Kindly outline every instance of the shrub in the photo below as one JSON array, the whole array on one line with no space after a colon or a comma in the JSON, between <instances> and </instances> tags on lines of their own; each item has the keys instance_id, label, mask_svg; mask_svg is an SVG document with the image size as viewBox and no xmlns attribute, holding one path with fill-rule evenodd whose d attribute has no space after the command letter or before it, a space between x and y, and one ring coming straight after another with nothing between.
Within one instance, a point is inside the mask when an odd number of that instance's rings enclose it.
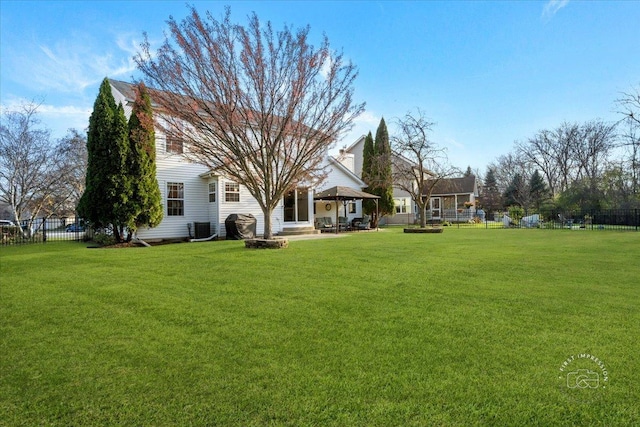
<instances>
[{"instance_id":1,"label":"shrub","mask_svg":"<svg viewBox=\"0 0 640 427\"><path fill-rule=\"evenodd\" d=\"M116 241L115 236L104 233L96 233L93 238L94 242L101 246L108 246L112 245L116 243Z\"/></svg>"},{"instance_id":2,"label":"shrub","mask_svg":"<svg viewBox=\"0 0 640 427\"><path fill-rule=\"evenodd\" d=\"M524 210L521 206L515 205L513 205L508 207L508 214L511 219L514 223L518 224L521 218L522 218L524 214Z\"/></svg>"}]
</instances>

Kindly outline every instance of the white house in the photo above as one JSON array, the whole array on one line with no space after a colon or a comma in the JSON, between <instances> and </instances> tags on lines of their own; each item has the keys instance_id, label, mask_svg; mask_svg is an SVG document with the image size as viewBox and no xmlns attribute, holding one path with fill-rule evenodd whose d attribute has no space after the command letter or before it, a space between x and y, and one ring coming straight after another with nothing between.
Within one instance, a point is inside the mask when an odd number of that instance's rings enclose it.
<instances>
[{"instance_id":1,"label":"white house","mask_svg":"<svg viewBox=\"0 0 640 427\"><path fill-rule=\"evenodd\" d=\"M442 179L434 186L427 209L427 219L434 221L467 221L475 215L478 195L478 187L476 177L472 175L467 177ZM386 224L404 224L413 223L418 217L418 208L408 192L394 186L393 191L395 214L384 218ZM353 171L358 176L362 176L363 153L365 137L364 134L352 144L341 151L342 155L352 156Z\"/></svg>"},{"instance_id":2,"label":"white house","mask_svg":"<svg viewBox=\"0 0 640 427\"><path fill-rule=\"evenodd\" d=\"M195 235L195 223L209 223L211 235L216 234L223 238L226 234L225 219L231 214L251 214L257 219L256 230L258 235L264 234L264 220L262 212L258 204L245 187L227 178L209 170L206 166L189 161L186 156L188 148L179 141L168 138L159 128L156 132L156 176L160 189L164 211L163 221L155 228L143 228L138 230L138 237L144 240L184 238ZM271 220L274 234L313 232L315 211L322 210L322 217L338 207L319 202L314 204L313 193L335 185L347 186L360 190L367 186L348 167L327 154L325 161L328 174L327 179L319 185L302 186L286 195L273 212ZM130 115L135 97L134 86L130 83L114 80L110 80L113 95L117 104L122 103L127 119ZM357 202L353 207L349 206L351 217L362 216L361 202Z\"/></svg>"},{"instance_id":3,"label":"white house","mask_svg":"<svg viewBox=\"0 0 640 427\"><path fill-rule=\"evenodd\" d=\"M393 190L393 194L395 210L395 214L382 219L382 223L393 224L404 224L413 223L417 210L416 204L412 199L410 194L406 191L394 186ZM362 176L363 154L365 136L363 135L350 145L341 151L341 154L353 156L353 171L358 177Z\"/></svg>"}]
</instances>

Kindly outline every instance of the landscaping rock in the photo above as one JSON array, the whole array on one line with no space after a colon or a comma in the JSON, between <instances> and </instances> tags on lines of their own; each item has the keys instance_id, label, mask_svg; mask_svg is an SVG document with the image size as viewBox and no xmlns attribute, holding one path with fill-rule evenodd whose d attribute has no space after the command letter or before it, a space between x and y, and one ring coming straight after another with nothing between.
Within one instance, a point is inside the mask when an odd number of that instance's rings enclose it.
<instances>
[{"instance_id":1,"label":"landscaping rock","mask_svg":"<svg viewBox=\"0 0 640 427\"><path fill-rule=\"evenodd\" d=\"M245 248L264 249L282 249L288 247L288 239L278 238L276 239L249 239L245 240Z\"/></svg>"},{"instance_id":2,"label":"landscaping rock","mask_svg":"<svg viewBox=\"0 0 640 427\"><path fill-rule=\"evenodd\" d=\"M430 227L428 228L406 228L404 229L404 233L442 233L444 229L440 227Z\"/></svg>"}]
</instances>

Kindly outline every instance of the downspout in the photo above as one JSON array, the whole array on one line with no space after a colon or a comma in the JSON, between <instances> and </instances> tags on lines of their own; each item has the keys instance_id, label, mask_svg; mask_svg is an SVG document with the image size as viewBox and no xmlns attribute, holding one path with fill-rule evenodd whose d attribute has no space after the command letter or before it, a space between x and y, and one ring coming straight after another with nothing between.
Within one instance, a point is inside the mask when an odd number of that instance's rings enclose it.
<instances>
[{"instance_id":1,"label":"downspout","mask_svg":"<svg viewBox=\"0 0 640 427\"><path fill-rule=\"evenodd\" d=\"M197 238L199 239L191 238L190 237L189 242L200 242L209 241L214 239L218 237L218 234L216 233L206 238Z\"/></svg>"}]
</instances>

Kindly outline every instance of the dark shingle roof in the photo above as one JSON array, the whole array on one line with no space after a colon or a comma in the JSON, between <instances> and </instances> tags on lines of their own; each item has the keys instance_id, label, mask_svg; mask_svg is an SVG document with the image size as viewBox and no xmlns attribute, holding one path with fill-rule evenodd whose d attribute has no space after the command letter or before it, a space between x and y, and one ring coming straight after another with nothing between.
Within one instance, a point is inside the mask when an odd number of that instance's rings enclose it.
<instances>
[{"instance_id":1,"label":"dark shingle roof","mask_svg":"<svg viewBox=\"0 0 640 427\"><path fill-rule=\"evenodd\" d=\"M460 178L452 178L444 179L436 183L432 192L432 196L438 195L457 194L465 194L474 193L476 178L473 174L469 176Z\"/></svg>"}]
</instances>

